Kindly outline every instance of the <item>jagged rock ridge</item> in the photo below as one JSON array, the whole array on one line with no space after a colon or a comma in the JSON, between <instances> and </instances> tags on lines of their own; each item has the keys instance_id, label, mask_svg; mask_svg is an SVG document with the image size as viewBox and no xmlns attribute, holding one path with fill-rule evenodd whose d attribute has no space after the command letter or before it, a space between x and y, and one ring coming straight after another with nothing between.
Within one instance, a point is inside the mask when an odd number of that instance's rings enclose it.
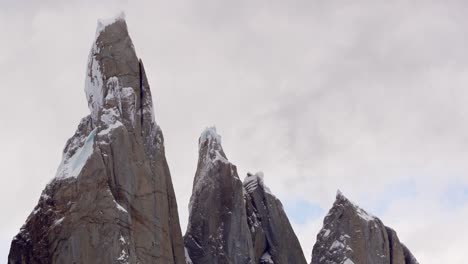
<instances>
[{"instance_id":1,"label":"jagged rock ridge","mask_svg":"<svg viewBox=\"0 0 468 264\"><path fill-rule=\"evenodd\" d=\"M185 238L185 245L193 264L204 263L253 263L253 248L248 225L246 220L246 213L243 196L243 186L237 174L237 168L228 161L221 146L221 141L220 137L213 128L208 128L202 134L199 140L199 156L197 169L193 185L193 191L190 201L190 211L189 222Z\"/></svg>"},{"instance_id":2,"label":"jagged rock ridge","mask_svg":"<svg viewBox=\"0 0 468 264\"><path fill-rule=\"evenodd\" d=\"M56 175L43 191L38 203L11 244L8 263L34 264L51 263L145 263L191 264L218 263L302 264L306 262L299 243L280 202L265 185L262 173L250 174L241 183L235 165L229 162L221 146L221 139L213 127L204 131L199 140L199 157L190 204L190 217L186 235L183 241L179 224L176 200L166 159L162 131L155 121L151 92L142 61L137 58L123 15L100 23L89 56L85 88L90 114L82 119L74 135L67 141L63 154L63 158ZM413 255L399 240L395 232L380 221L355 205L339 193L334 205L325 219L323 228L318 235L313 251L312 263L372 263L413 264L418 263Z\"/></svg>"},{"instance_id":3,"label":"jagged rock ridge","mask_svg":"<svg viewBox=\"0 0 468 264\"><path fill-rule=\"evenodd\" d=\"M371 215L353 203L338 190L334 204L325 218L323 227L317 236L317 240L313 248L312 257L312 264L329 264L333 263L346 264L418 264L418 262L404 244L400 242L396 233L393 229L385 226L379 218Z\"/></svg>"},{"instance_id":4,"label":"jagged rock ridge","mask_svg":"<svg viewBox=\"0 0 468 264\"><path fill-rule=\"evenodd\" d=\"M244 195L246 202L248 221L254 243L255 255L255 259L261 261L258 263L306 263L301 246L294 232L287 216L279 199L274 196L268 187L265 185L262 171L255 174L248 173L244 180L243 185L246 191Z\"/></svg>"},{"instance_id":5,"label":"jagged rock ridge","mask_svg":"<svg viewBox=\"0 0 468 264\"><path fill-rule=\"evenodd\" d=\"M155 121L151 93L143 65L136 55L123 15L109 20L99 22L95 40L89 55L85 90L91 114L82 119L74 136L68 140L56 176L45 188L36 207L12 242L8 259L9 263L175 263L185 263L182 238L179 222L176 201L169 170L166 160L162 133Z\"/></svg>"},{"instance_id":6,"label":"jagged rock ridge","mask_svg":"<svg viewBox=\"0 0 468 264\"><path fill-rule=\"evenodd\" d=\"M269 190L264 184L262 173L249 174L242 184L238 176L236 166L229 162L221 146L221 139L214 128L207 128L199 138L199 159L193 185L193 191L190 201L190 215L187 231L184 237L185 246L187 251L187 259L194 264L217 263L266 263L274 263L278 264L287 263L306 263L302 250L283 209L281 203Z\"/></svg>"}]
</instances>

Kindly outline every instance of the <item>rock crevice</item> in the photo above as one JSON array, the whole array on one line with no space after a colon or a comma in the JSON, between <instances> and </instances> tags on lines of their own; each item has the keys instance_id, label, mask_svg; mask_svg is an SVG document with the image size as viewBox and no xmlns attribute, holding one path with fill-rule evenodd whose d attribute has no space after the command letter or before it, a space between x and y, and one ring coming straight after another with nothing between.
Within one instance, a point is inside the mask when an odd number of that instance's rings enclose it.
<instances>
[{"instance_id":1,"label":"rock crevice","mask_svg":"<svg viewBox=\"0 0 468 264\"><path fill-rule=\"evenodd\" d=\"M108 21L100 22L89 56L85 90L91 115L82 119L74 136L67 142L63 155L63 159L56 176L46 187L35 209L12 242L8 262L12 264L59 263L169 263L180 264L185 263L182 235L180 229L176 201L169 170L165 157L162 132L154 119L153 106L150 90L141 60L137 57L123 17L119 16Z\"/></svg>"},{"instance_id":2,"label":"rock crevice","mask_svg":"<svg viewBox=\"0 0 468 264\"><path fill-rule=\"evenodd\" d=\"M259 263L272 263L281 264L286 263L297 264L306 263L302 250L280 202L263 183L263 173L249 174L243 182L239 179L236 167L227 158L221 145L221 138L217 133L215 128L207 128L201 135L199 141L199 158L194 180L192 195L190 201L190 213L188 227L184 239L188 257L193 264L226 263L232 264Z\"/></svg>"}]
</instances>

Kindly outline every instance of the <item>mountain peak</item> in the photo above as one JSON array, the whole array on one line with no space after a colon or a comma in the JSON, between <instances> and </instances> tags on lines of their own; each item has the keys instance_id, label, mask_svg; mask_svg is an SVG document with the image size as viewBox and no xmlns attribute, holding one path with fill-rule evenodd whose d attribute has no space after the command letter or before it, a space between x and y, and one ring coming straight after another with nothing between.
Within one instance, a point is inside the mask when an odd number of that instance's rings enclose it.
<instances>
[{"instance_id":1,"label":"mountain peak","mask_svg":"<svg viewBox=\"0 0 468 264\"><path fill-rule=\"evenodd\" d=\"M121 12L117 14L113 17L105 19L98 19L97 24L96 35L96 39L100 34L101 32L105 30L105 28L109 26L114 24L119 21L125 23L125 14L122 10Z\"/></svg>"},{"instance_id":2,"label":"mountain peak","mask_svg":"<svg viewBox=\"0 0 468 264\"><path fill-rule=\"evenodd\" d=\"M336 200L326 216L323 223L323 227L317 236L316 242L313 248L312 260L311 264L340 263L388 263L417 264L417 262L410 252L403 245L399 240L395 231L385 226L380 219L368 213L350 200L338 189L336 196Z\"/></svg>"},{"instance_id":3,"label":"mountain peak","mask_svg":"<svg viewBox=\"0 0 468 264\"><path fill-rule=\"evenodd\" d=\"M213 141L218 144L220 145L221 143L221 136L218 134L215 126L211 126L213 127L207 127L201 134L199 140L199 148L201 148L204 143L208 141L209 142Z\"/></svg>"},{"instance_id":4,"label":"mountain peak","mask_svg":"<svg viewBox=\"0 0 468 264\"><path fill-rule=\"evenodd\" d=\"M336 200L345 200L343 199L347 200L347 199L341 191L340 189L337 189L336 196Z\"/></svg>"},{"instance_id":5,"label":"mountain peak","mask_svg":"<svg viewBox=\"0 0 468 264\"><path fill-rule=\"evenodd\" d=\"M223 150L221 143L221 136L216 132L216 127L212 126L213 127L207 127L201 134L199 138L199 158L202 158L205 163L211 163L219 160L223 162L228 162L227 158Z\"/></svg>"},{"instance_id":6,"label":"mountain peak","mask_svg":"<svg viewBox=\"0 0 468 264\"><path fill-rule=\"evenodd\" d=\"M192 193L189 205L189 221L184 239L187 255L191 262L203 264L214 263L285 263L306 264L302 249L279 200L269 192L263 181L263 173L248 174L243 184L239 178L236 166L227 160L221 145L221 137L214 127L208 127L201 134L199 141L199 159L194 179Z\"/></svg>"},{"instance_id":7,"label":"mountain peak","mask_svg":"<svg viewBox=\"0 0 468 264\"><path fill-rule=\"evenodd\" d=\"M253 174L249 172L245 178L244 177L243 185L247 192L250 193L254 192L259 186L265 191L263 192L273 195L269 188L265 185L264 180L264 173L260 171L254 174Z\"/></svg>"},{"instance_id":8,"label":"mountain peak","mask_svg":"<svg viewBox=\"0 0 468 264\"><path fill-rule=\"evenodd\" d=\"M99 126L103 130L124 125L127 130L136 134L147 135L155 123L151 93L142 62L137 56L128 31L124 13L121 13L112 18L98 21L95 40L89 53L85 86L85 91L92 119L93 127Z\"/></svg>"},{"instance_id":9,"label":"mountain peak","mask_svg":"<svg viewBox=\"0 0 468 264\"><path fill-rule=\"evenodd\" d=\"M169 168L165 156L162 130L155 123L150 89L142 62L136 55L123 14L98 23L97 35L89 54L85 88L90 114L82 119L75 133L66 143L61 164L54 179L47 185L37 205L11 244L8 263L159 263L178 264L185 263L183 243L178 217L177 205Z\"/></svg>"},{"instance_id":10,"label":"mountain peak","mask_svg":"<svg viewBox=\"0 0 468 264\"><path fill-rule=\"evenodd\" d=\"M377 218L358 206L358 205L350 200L338 189L336 195L335 205L349 207L358 216L362 219L368 221L373 221L377 219Z\"/></svg>"}]
</instances>

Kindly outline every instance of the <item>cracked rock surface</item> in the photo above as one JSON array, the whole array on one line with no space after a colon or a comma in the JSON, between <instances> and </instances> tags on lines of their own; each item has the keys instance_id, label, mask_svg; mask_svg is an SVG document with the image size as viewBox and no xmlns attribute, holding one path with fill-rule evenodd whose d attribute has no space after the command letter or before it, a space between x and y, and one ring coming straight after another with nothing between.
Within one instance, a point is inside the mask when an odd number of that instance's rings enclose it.
<instances>
[{"instance_id":1,"label":"cracked rock surface","mask_svg":"<svg viewBox=\"0 0 468 264\"><path fill-rule=\"evenodd\" d=\"M193 190L190 202L190 214L188 226L184 239L188 257L193 264L244 264L249 263L272 264L302 264L306 263L301 247L280 202L263 183L263 173L249 174L243 182L239 179L236 166L227 159L221 145L221 138L214 128L207 128L199 138L199 159L193 185Z\"/></svg>"},{"instance_id":2,"label":"cracked rock surface","mask_svg":"<svg viewBox=\"0 0 468 264\"><path fill-rule=\"evenodd\" d=\"M317 236L317 240L313 248L312 257L312 264L403 264L418 264L418 262L404 244L401 243L395 231L390 228L385 226L379 218L371 215L346 198L339 190L338 190L334 204L325 218L323 227Z\"/></svg>"},{"instance_id":3,"label":"cracked rock surface","mask_svg":"<svg viewBox=\"0 0 468 264\"><path fill-rule=\"evenodd\" d=\"M58 263L185 263L183 242L178 218L177 205L168 166L166 161L162 131L155 121L150 89L142 62L137 58L123 15L98 24L95 41L92 46L88 62L85 90L91 114L82 119L75 134L67 142L57 174L45 188L36 207L12 242L8 260L10 264Z\"/></svg>"}]
</instances>

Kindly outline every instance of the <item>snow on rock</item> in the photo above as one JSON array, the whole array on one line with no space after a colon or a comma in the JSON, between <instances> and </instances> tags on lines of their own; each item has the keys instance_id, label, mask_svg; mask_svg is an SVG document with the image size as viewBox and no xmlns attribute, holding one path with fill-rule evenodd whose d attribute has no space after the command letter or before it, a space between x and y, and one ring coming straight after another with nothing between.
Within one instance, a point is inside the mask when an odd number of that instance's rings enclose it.
<instances>
[{"instance_id":1,"label":"snow on rock","mask_svg":"<svg viewBox=\"0 0 468 264\"><path fill-rule=\"evenodd\" d=\"M236 167L227 160L221 145L221 138L214 127L209 127L202 132L199 138L199 155L192 193L189 204L189 221L184 239L184 243L192 262L197 263L244 263L254 259L253 252L252 238L246 218L246 210L242 183L237 173Z\"/></svg>"},{"instance_id":2,"label":"snow on rock","mask_svg":"<svg viewBox=\"0 0 468 264\"><path fill-rule=\"evenodd\" d=\"M124 213L128 213L128 211L120 204L116 201L111 191L109 190L111 189L107 189L107 193L111 196L113 201L115 205L118 210L124 212Z\"/></svg>"},{"instance_id":3,"label":"snow on rock","mask_svg":"<svg viewBox=\"0 0 468 264\"><path fill-rule=\"evenodd\" d=\"M335 240L330 247L329 250L334 251L334 250L343 249L345 248L345 246L342 242Z\"/></svg>"},{"instance_id":4,"label":"snow on rock","mask_svg":"<svg viewBox=\"0 0 468 264\"><path fill-rule=\"evenodd\" d=\"M261 257L260 260L260 264L274 264L274 261L273 261L271 256L269 252L265 252Z\"/></svg>"},{"instance_id":5,"label":"snow on rock","mask_svg":"<svg viewBox=\"0 0 468 264\"><path fill-rule=\"evenodd\" d=\"M208 165L217 161L220 161L226 163L230 163L226 158L222 149L221 142L221 136L217 132L215 127L207 127L201 134L199 140L199 152L205 151L204 155L199 156L204 159L204 162Z\"/></svg>"},{"instance_id":6,"label":"snow on rock","mask_svg":"<svg viewBox=\"0 0 468 264\"><path fill-rule=\"evenodd\" d=\"M188 251L186 247L184 247L185 256L186 264L193 264L193 263L189 255Z\"/></svg>"},{"instance_id":7,"label":"snow on rock","mask_svg":"<svg viewBox=\"0 0 468 264\"><path fill-rule=\"evenodd\" d=\"M116 205L117 209L125 213L128 213L128 211L116 201L114 199L114 201Z\"/></svg>"},{"instance_id":8,"label":"snow on rock","mask_svg":"<svg viewBox=\"0 0 468 264\"><path fill-rule=\"evenodd\" d=\"M54 226L60 225L62 223L64 219L64 217L61 218L56 220L53 225Z\"/></svg>"},{"instance_id":9,"label":"snow on rock","mask_svg":"<svg viewBox=\"0 0 468 264\"><path fill-rule=\"evenodd\" d=\"M312 259L312 264L321 264L334 263L345 264L364 263L391 263L413 264L418 262L412 261L408 262L404 256L404 250L402 245L399 241L395 231L390 228L385 226L380 219L368 213L357 205L344 196L342 192L338 190L336 195L336 199L332 207L323 222L323 227L317 236L316 242L313 248Z\"/></svg>"},{"instance_id":10,"label":"snow on rock","mask_svg":"<svg viewBox=\"0 0 468 264\"><path fill-rule=\"evenodd\" d=\"M122 235L120 235L119 240L123 246L124 245L127 244L127 243L125 239Z\"/></svg>"},{"instance_id":11,"label":"snow on rock","mask_svg":"<svg viewBox=\"0 0 468 264\"><path fill-rule=\"evenodd\" d=\"M101 32L105 30L106 27L120 20L125 20L125 13L123 12L121 12L116 15L116 16L106 19L98 19L96 33L96 39L100 34Z\"/></svg>"},{"instance_id":12,"label":"snow on rock","mask_svg":"<svg viewBox=\"0 0 468 264\"><path fill-rule=\"evenodd\" d=\"M96 56L100 51L95 41L93 45L89 54L85 84L85 91L89 109L90 109L93 120L97 121L98 117L99 111L103 104L103 87L104 83L103 76L100 66L99 62L96 57Z\"/></svg>"},{"instance_id":13,"label":"snow on rock","mask_svg":"<svg viewBox=\"0 0 468 264\"><path fill-rule=\"evenodd\" d=\"M118 87L118 78L114 77L104 76L98 57L101 51L98 41L99 36L106 27L120 20L125 20L125 13L121 13L113 18L102 20L98 20L98 24L96 32L96 39L92 47L88 57L87 71L85 83L85 91L89 109L90 109L92 118L96 122L99 116L99 112L103 106L106 98L104 98L106 87L103 85L112 86L115 82Z\"/></svg>"},{"instance_id":14,"label":"snow on rock","mask_svg":"<svg viewBox=\"0 0 468 264\"><path fill-rule=\"evenodd\" d=\"M199 148L201 148L203 143L207 141L214 141L218 143L219 144L221 144L221 136L218 134L215 126L211 126L213 127L207 127L201 134L199 140Z\"/></svg>"},{"instance_id":15,"label":"snow on rock","mask_svg":"<svg viewBox=\"0 0 468 264\"><path fill-rule=\"evenodd\" d=\"M366 221L375 221L376 219L376 217L367 212L361 208L355 203L350 200L346 197L344 195L340 190L337 190L336 199L351 204L354 208L359 217Z\"/></svg>"},{"instance_id":16,"label":"snow on rock","mask_svg":"<svg viewBox=\"0 0 468 264\"><path fill-rule=\"evenodd\" d=\"M261 186L266 193L273 195L270 189L265 185L264 180L264 175L261 171L254 174L248 173L244 180L243 184L247 192L250 193L254 192L258 187L259 186Z\"/></svg>"},{"instance_id":17,"label":"snow on rock","mask_svg":"<svg viewBox=\"0 0 468 264\"><path fill-rule=\"evenodd\" d=\"M363 219L367 221L373 221L377 218L376 217L368 213L356 205L355 204L357 212L359 216Z\"/></svg>"},{"instance_id":18,"label":"snow on rock","mask_svg":"<svg viewBox=\"0 0 468 264\"><path fill-rule=\"evenodd\" d=\"M216 128L214 127L207 127L201 134L199 138L199 161L197 167L199 171L198 175L196 176L195 183L193 190L194 193L199 192L202 186L210 185L209 182L214 180L213 177L217 177L217 173L212 173L211 170L217 166L217 162L221 162L226 165L233 166L227 159L222 148L221 143L221 136L216 132ZM234 177L240 181L237 175L231 168L231 173ZM192 198L189 203L189 211L192 207Z\"/></svg>"},{"instance_id":19,"label":"snow on rock","mask_svg":"<svg viewBox=\"0 0 468 264\"><path fill-rule=\"evenodd\" d=\"M119 263L125 264L129 263L128 260L129 260L129 256L125 249L122 249L122 250L119 257L118 256L117 261L119 261Z\"/></svg>"},{"instance_id":20,"label":"snow on rock","mask_svg":"<svg viewBox=\"0 0 468 264\"><path fill-rule=\"evenodd\" d=\"M84 79L84 89L90 113L81 120L74 134L66 143L61 162L55 176L46 187L35 209L11 244L8 263L52 263L56 262L65 263L95 263L98 255L98 263L182 263L184 256L176 200L169 169L165 156L161 130L154 122L150 87L141 62L136 53L122 14L111 19L99 21L95 41L91 44ZM83 238L92 238L92 243Z\"/></svg>"},{"instance_id":21,"label":"snow on rock","mask_svg":"<svg viewBox=\"0 0 468 264\"><path fill-rule=\"evenodd\" d=\"M111 133L115 129L119 127L124 126L124 122L134 129L136 124L135 122L137 105L137 98L134 89L131 87L123 87L120 85L118 77L112 76L106 81L107 94L104 100L104 105L99 116L101 131L97 134L101 136Z\"/></svg>"},{"instance_id":22,"label":"snow on rock","mask_svg":"<svg viewBox=\"0 0 468 264\"><path fill-rule=\"evenodd\" d=\"M100 135L105 135L110 133L110 131L114 130L114 129L124 125L119 121L117 121L113 124L109 125L106 129L102 130L97 134Z\"/></svg>"},{"instance_id":23,"label":"snow on rock","mask_svg":"<svg viewBox=\"0 0 468 264\"><path fill-rule=\"evenodd\" d=\"M76 150L70 157L68 153L64 153L64 156L56 174L56 178L62 179L72 177L77 177L81 171L86 162L93 152L94 138L96 133L96 129L91 131L91 132L85 140L83 145Z\"/></svg>"}]
</instances>

